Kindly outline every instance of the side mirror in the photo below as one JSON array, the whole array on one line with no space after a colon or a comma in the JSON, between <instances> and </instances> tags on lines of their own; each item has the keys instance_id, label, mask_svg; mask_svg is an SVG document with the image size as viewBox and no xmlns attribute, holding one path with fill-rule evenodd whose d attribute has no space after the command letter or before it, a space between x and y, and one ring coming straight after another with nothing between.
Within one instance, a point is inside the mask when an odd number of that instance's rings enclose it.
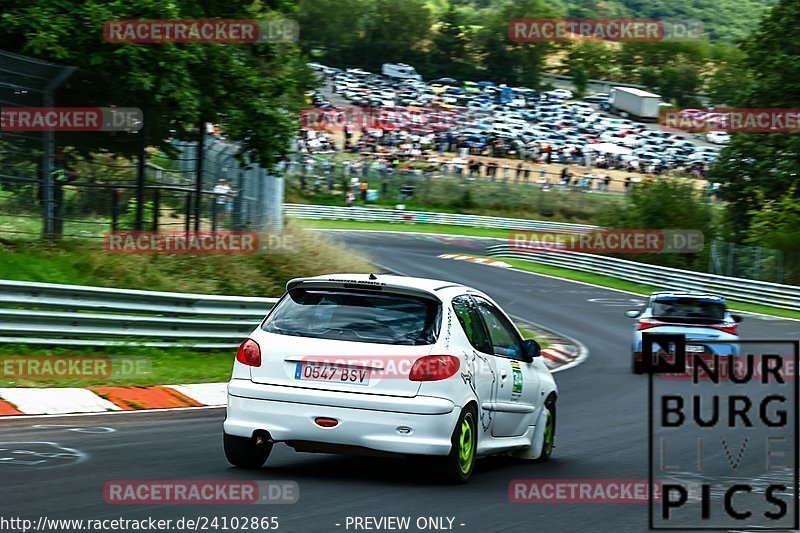
<instances>
[{"instance_id":1,"label":"side mirror","mask_svg":"<svg viewBox=\"0 0 800 533\"><path fill-rule=\"evenodd\" d=\"M535 357L539 357L541 353L541 348L537 341L531 339L522 341L522 361L527 363L531 363Z\"/></svg>"},{"instance_id":2,"label":"side mirror","mask_svg":"<svg viewBox=\"0 0 800 533\"><path fill-rule=\"evenodd\" d=\"M744 317L740 315L732 314L731 317L734 321L734 322L739 323L743 321L744 319Z\"/></svg>"},{"instance_id":3,"label":"side mirror","mask_svg":"<svg viewBox=\"0 0 800 533\"><path fill-rule=\"evenodd\" d=\"M629 310L625 312L625 316L629 318L636 318L640 316L642 311L638 310Z\"/></svg>"}]
</instances>

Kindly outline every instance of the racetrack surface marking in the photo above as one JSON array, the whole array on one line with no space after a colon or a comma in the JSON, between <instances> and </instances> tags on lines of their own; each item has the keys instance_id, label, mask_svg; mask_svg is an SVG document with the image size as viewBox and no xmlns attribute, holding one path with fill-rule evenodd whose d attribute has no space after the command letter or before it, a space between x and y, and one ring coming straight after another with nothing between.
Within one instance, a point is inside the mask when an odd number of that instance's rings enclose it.
<instances>
[{"instance_id":1,"label":"racetrack surface marking","mask_svg":"<svg viewBox=\"0 0 800 533\"><path fill-rule=\"evenodd\" d=\"M90 390L101 397L106 399L125 410L133 410L157 408L190 407L200 407L200 403L173 389L162 387L91 387Z\"/></svg>"},{"instance_id":2,"label":"racetrack surface marking","mask_svg":"<svg viewBox=\"0 0 800 533\"><path fill-rule=\"evenodd\" d=\"M16 388L0 389L0 418L7 416L33 415L50 416L68 414L100 414L110 412L136 412L140 410L153 410L207 408L216 408L226 405L227 383L207 383L203 384L139 387L91 387L86 389L50 388L37 389L31 388Z\"/></svg>"},{"instance_id":3,"label":"racetrack surface marking","mask_svg":"<svg viewBox=\"0 0 800 533\"><path fill-rule=\"evenodd\" d=\"M502 268L511 268L511 265L505 262L486 258L454 254L442 254L437 257L444 259L448 259L471 262L473 263Z\"/></svg>"}]
</instances>

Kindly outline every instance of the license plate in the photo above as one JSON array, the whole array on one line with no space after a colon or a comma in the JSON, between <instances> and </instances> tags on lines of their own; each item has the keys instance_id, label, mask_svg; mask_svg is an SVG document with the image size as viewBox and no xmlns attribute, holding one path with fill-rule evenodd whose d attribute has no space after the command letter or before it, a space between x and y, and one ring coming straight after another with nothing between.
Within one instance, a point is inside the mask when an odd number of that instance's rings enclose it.
<instances>
[{"instance_id":1,"label":"license plate","mask_svg":"<svg viewBox=\"0 0 800 533\"><path fill-rule=\"evenodd\" d=\"M689 353L704 353L705 349L705 347L700 345L687 345L686 348L686 352Z\"/></svg>"},{"instance_id":2,"label":"license plate","mask_svg":"<svg viewBox=\"0 0 800 533\"><path fill-rule=\"evenodd\" d=\"M334 365L323 363L316 363L302 362L296 364L295 379L299 380L316 381L362 385L368 385L370 377L370 370L366 368L345 366L346 365Z\"/></svg>"}]
</instances>

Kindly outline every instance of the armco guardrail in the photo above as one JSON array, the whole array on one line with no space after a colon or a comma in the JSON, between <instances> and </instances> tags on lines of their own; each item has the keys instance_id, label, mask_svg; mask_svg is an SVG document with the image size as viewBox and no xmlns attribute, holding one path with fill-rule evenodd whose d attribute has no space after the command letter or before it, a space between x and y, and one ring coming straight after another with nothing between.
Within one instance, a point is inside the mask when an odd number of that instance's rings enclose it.
<instances>
[{"instance_id":1,"label":"armco guardrail","mask_svg":"<svg viewBox=\"0 0 800 533\"><path fill-rule=\"evenodd\" d=\"M284 209L287 216L302 219L352 220L359 221L451 225L516 230L569 230L574 231L596 229L595 226L556 222L497 217L461 214L360 207L327 206L299 204L286 204Z\"/></svg>"},{"instance_id":2,"label":"armco guardrail","mask_svg":"<svg viewBox=\"0 0 800 533\"><path fill-rule=\"evenodd\" d=\"M487 247L487 255L503 258L518 259L604 275L638 283L669 289L707 291L724 295L728 299L743 302L800 311L800 287L697 272L642 263L611 257L572 252L548 252L517 249L507 243Z\"/></svg>"},{"instance_id":3,"label":"armco guardrail","mask_svg":"<svg viewBox=\"0 0 800 533\"><path fill-rule=\"evenodd\" d=\"M0 280L0 343L13 343L79 346L107 346L130 344L158 347L187 346L201 348L235 348L261 320L276 302L276 298L241 297L131 290L56 284Z\"/></svg>"}]
</instances>

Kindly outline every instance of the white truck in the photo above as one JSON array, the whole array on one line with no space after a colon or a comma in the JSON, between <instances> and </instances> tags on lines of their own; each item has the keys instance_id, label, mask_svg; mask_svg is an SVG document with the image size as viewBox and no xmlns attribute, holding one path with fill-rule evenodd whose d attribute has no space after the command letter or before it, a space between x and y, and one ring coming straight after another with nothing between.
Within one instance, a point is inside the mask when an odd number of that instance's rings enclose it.
<instances>
[{"instance_id":1,"label":"white truck","mask_svg":"<svg viewBox=\"0 0 800 533\"><path fill-rule=\"evenodd\" d=\"M414 80L421 81L422 77L416 71L414 67L407 64L401 63L394 64L390 63L384 63L381 71L382 75L397 80Z\"/></svg>"},{"instance_id":2,"label":"white truck","mask_svg":"<svg viewBox=\"0 0 800 533\"><path fill-rule=\"evenodd\" d=\"M626 118L630 117L642 121L656 121L659 116L659 111L660 95L641 90L636 88L620 87L613 87L610 92L608 103L611 111L620 115Z\"/></svg>"}]
</instances>

